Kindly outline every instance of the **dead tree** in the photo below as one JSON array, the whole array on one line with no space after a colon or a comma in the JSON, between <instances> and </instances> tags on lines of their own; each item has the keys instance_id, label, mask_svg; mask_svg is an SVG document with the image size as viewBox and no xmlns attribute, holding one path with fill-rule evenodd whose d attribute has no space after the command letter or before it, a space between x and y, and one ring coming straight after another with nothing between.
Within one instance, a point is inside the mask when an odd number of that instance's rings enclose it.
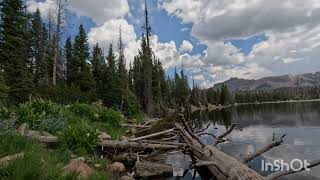
<instances>
[{"instance_id":1,"label":"dead tree","mask_svg":"<svg viewBox=\"0 0 320 180\"><path fill-rule=\"evenodd\" d=\"M255 171L251 169L245 164L257 157L273 148L278 146L282 144L283 138L287 135L283 135L279 140L275 140L275 136L272 143L259 150L254 154L246 157L243 161L243 163L217 149L215 146L220 143L226 141L224 138L235 128L236 124L232 125L226 132L216 138L214 145L207 145L203 144L196 134L192 132L191 128L188 123L186 123L183 115L179 115L182 118L183 126L175 122L175 127L181 132L183 140L189 148L190 153L197 162L193 166L200 167L205 166L210 172L212 176L219 180L259 180L271 180L287 175L292 174L303 171L304 169L297 171L292 170L288 171L277 172L265 177L259 174ZM308 168L314 167L320 164L320 160L316 160L311 162Z\"/></svg>"}]
</instances>

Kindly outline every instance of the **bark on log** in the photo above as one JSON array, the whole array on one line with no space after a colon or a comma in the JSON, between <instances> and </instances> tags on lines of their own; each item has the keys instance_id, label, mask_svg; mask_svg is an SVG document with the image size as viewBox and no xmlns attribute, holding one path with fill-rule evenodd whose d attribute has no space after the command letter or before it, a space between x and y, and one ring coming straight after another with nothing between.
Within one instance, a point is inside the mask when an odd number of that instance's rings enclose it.
<instances>
[{"instance_id":1,"label":"bark on log","mask_svg":"<svg viewBox=\"0 0 320 180\"><path fill-rule=\"evenodd\" d=\"M167 130L151 134L144 136L131 139L128 140L130 141L137 141L150 138L153 137L155 137L169 133L174 131L176 129L171 129Z\"/></svg>"},{"instance_id":2,"label":"bark on log","mask_svg":"<svg viewBox=\"0 0 320 180\"><path fill-rule=\"evenodd\" d=\"M19 153L12 155L6 156L2 158L0 158L0 168L1 166L5 166L7 165L12 161L14 161L20 158L23 158L24 157L24 153L22 152L20 153Z\"/></svg>"},{"instance_id":3,"label":"bark on log","mask_svg":"<svg viewBox=\"0 0 320 180\"><path fill-rule=\"evenodd\" d=\"M143 143L136 142L120 141L116 141L106 140L98 143L98 147L103 147L103 149L124 149L138 149L142 150L149 149L156 149L163 150L176 149L180 147L176 145L157 144Z\"/></svg>"},{"instance_id":4,"label":"bark on log","mask_svg":"<svg viewBox=\"0 0 320 180\"><path fill-rule=\"evenodd\" d=\"M160 176L171 175L173 171L171 165L157 163L149 162L143 162L137 161L135 165L136 172L136 176L141 177L145 177Z\"/></svg>"},{"instance_id":5,"label":"bark on log","mask_svg":"<svg viewBox=\"0 0 320 180\"><path fill-rule=\"evenodd\" d=\"M138 125L128 124L124 124L123 127L136 128L151 128L151 126L145 125Z\"/></svg>"},{"instance_id":6,"label":"bark on log","mask_svg":"<svg viewBox=\"0 0 320 180\"><path fill-rule=\"evenodd\" d=\"M38 135L36 136L32 135L28 136L30 135L25 135L25 136L36 140L47 145L54 145L58 143L58 137L54 136L42 136Z\"/></svg>"},{"instance_id":7,"label":"bark on log","mask_svg":"<svg viewBox=\"0 0 320 180\"><path fill-rule=\"evenodd\" d=\"M197 159L204 161L208 161L212 162L212 165L207 165L208 170L209 169L213 176L220 180L225 180L229 179L236 180L246 180L250 179L259 180L264 180L265 178L256 172L240 162L234 158L220 151L213 146L209 145L203 146L196 140L182 127L178 124L175 124L176 126L181 132L186 143L191 147L190 150Z\"/></svg>"}]
</instances>

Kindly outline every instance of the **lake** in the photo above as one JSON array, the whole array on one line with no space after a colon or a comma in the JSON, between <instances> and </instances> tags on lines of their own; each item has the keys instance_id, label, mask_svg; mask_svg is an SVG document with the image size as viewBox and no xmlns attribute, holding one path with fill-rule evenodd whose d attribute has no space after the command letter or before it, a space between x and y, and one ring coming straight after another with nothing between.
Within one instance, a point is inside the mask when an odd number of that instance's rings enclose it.
<instances>
[{"instance_id":1,"label":"lake","mask_svg":"<svg viewBox=\"0 0 320 180\"><path fill-rule=\"evenodd\" d=\"M262 164L268 163L272 163L276 160L283 160L286 164L297 158L308 162L314 159L320 159L320 102L300 102L298 103L282 103L274 104L246 105L224 109L217 111L203 112L194 112L191 117L199 129L204 128L210 123L210 126L206 132L218 135L222 134L233 123L238 123L239 127L228 136L233 141L219 145L219 149L228 154L238 159L242 159L245 154L252 153L266 145L272 142L273 134L277 137L287 134L282 145L273 149L252 161L249 165L251 168L264 175L271 174L271 169L268 171L262 171ZM300 180L309 180L320 179L320 167L315 167L308 172L306 171L285 177L280 179ZM204 142L209 143L213 143L213 138L209 136L202 136Z\"/></svg>"}]
</instances>

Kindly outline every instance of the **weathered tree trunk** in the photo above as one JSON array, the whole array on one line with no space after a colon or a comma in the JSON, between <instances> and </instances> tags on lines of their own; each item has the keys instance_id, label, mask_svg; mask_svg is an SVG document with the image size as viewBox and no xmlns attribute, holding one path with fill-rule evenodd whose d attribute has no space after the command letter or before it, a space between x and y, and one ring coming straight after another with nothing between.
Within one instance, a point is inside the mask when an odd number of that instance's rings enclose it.
<instances>
[{"instance_id":1,"label":"weathered tree trunk","mask_svg":"<svg viewBox=\"0 0 320 180\"><path fill-rule=\"evenodd\" d=\"M159 144L143 143L134 142L122 141L116 141L106 140L98 143L98 147L100 147L103 149L118 149L116 150L122 149L126 150L127 149L136 149L143 150L148 149L152 150L156 149L163 150L176 149L180 147L176 145Z\"/></svg>"},{"instance_id":2,"label":"weathered tree trunk","mask_svg":"<svg viewBox=\"0 0 320 180\"><path fill-rule=\"evenodd\" d=\"M201 161L211 162L212 164L206 165L214 177L215 177L219 180L225 180L229 179L236 180L246 180L250 179L255 180L264 180L265 178L256 172L240 162L234 158L220 151L216 148L214 146L208 145L203 146L196 140L183 128L179 124L175 124L176 126L181 132L185 141L189 145L191 151L195 157Z\"/></svg>"}]
</instances>

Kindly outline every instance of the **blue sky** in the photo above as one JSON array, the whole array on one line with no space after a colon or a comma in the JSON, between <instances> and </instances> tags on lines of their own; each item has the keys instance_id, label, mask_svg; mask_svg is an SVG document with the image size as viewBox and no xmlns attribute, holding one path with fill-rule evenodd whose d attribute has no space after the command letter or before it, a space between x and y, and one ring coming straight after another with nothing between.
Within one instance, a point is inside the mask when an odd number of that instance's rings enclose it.
<instances>
[{"instance_id":1,"label":"blue sky","mask_svg":"<svg viewBox=\"0 0 320 180\"><path fill-rule=\"evenodd\" d=\"M320 63L317 59L320 51L320 4L313 0L302 1L298 0L284 1L271 0L267 2L262 0L251 1L241 0L223 0L219 1L203 0L147 0L153 34L152 43L154 52L162 62L168 74L172 74L174 67L180 68L182 63L189 76L194 75L196 81L200 86L209 87L215 83L223 81L233 77L253 79L269 76L288 74L295 74L320 71ZM64 37L69 35L74 36L77 32L79 24L84 24L88 33L88 38L90 45L98 43L106 50L110 43L116 44L120 25L123 32L126 45L126 55L128 63L132 60L137 51L143 30L144 0L90 0L69 0L65 16ZM31 11L39 7L45 19L49 10L55 8L55 0L27 0L28 9Z\"/></svg>"}]
</instances>

